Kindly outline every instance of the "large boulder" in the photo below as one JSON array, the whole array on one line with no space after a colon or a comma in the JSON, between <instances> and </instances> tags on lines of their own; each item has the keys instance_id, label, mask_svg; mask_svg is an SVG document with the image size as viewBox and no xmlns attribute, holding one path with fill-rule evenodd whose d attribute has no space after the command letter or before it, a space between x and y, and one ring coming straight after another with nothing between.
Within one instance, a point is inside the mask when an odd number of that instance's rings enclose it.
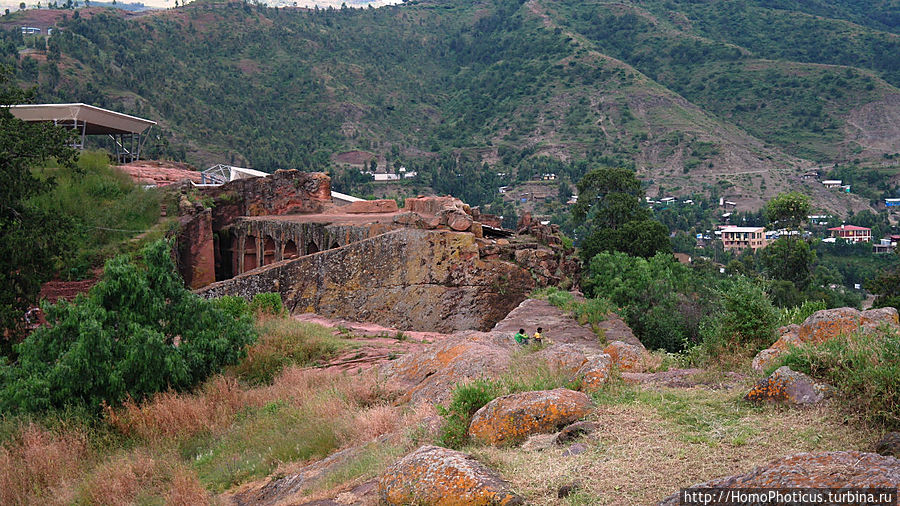
<instances>
[{"instance_id":1,"label":"large boulder","mask_svg":"<svg viewBox=\"0 0 900 506\"><path fill-rule=\"evenodd\" d=\"M767 465L761 466L748 473L716 479L690 487L696 488L825 488L897 488L900 484L900 460L875 454L855 451L844 452L802 453L778 459ZM680 493L676 493L660 502L659 506L675 506L681 504Z\"/></svg>"},{"instance_id":2,"label":"large boulder","mask_svg":"<svg viewBox=\"0 0 900 506\"><path fill-rule=\"evenodd\" d=\"M505 335L498 333L467 332L444 340L418 352L405 355L396 360L388 362L382 369L382 375L398 383L405 393L400 401L423 402L430 404L445 404L449 399L454 386L474 380L501 374L508 370L513 343Z\"/></svg>"},{"instance_id":3,"label":"large boulder","mask_svg":"<svg viewBox=\"0 0 900 506\"><path fill-rule=\"evenodd\" d=\"M894 308L883 308L861 311L851 308L837 308L818 311L810 316L800 325L790 325L779 329L780 338L769 348L762 351L754 358L752 366L755 370L762 371L772 364L792 346L798 346L802 344L819 344L842 335L849 335L858 330L869 332L884 326L900 329L898 322L898 311Z\"/></svg>"},{"instance_id":4,"label":"large boulder","mask_svg":"<svg viewBox=\"0 0 900 506\"><path fill-rule=\"evenodd\" d=\"M613 363L623 372L642 372L651 367L650 363L652 358L644 347L619 341L613 341L604 349L604 353L608 354L611 358Z\"/></svg>"},{"instance_id":5,"label":"large boulder","mask_svg":"<svg viewBox=\"0 0 900 506\"><path fill-rule=\"evenodd\" d=\"M573 344L553 344L533 353L532 357L535 362L544 362L552 371L571 375L575 375L579 370L588 360L580 346Z\"/></svg>"},{"instance_id":6,"label":"large boulder","mask_svg":"<svg viewBox=\"0 0 900 506\"><path fill-rule=\"evenodd\" d=\"M588 392L593 392L598 390L604 386L610 378L612 367L612 358L607 354L603 353L592 356L577 372L575 375L581 379L581 390Z\"/></svg>"},{"instance_id":7,"label":"large boulder","mask_svg":"<svg viewBox=\"0 0 900 506\"><path fill-rule=\"evenodd\" d=\"M869 330L874 329L881 325L898 327L898 312L896 308L882 308L864 311L860 311L850 308L839 308L818 311L809 317L800 327L798 337L801 342L808 343L821 343L843 334L851 333L860 327Z\"/></svg>"},{"instance_id":8,"label":"large boulder","mask_svg":"<svg viewBox=\"0 0 900 506\"><path fill-rule=\"evenodd\" d=\"M560 427L582 418L591 412L593 407L589 398L583 393L565 389L525 392L504 396L491 401L476 412L469 426L469 434L474 440L491 445L499 445L518 442L532 434L555 432Z\"/></svg>"},{"instance_id":9,"label":"large boulder","mask_svg":"<svg viewBox=\"0 0 900 506\"><path fill-rule=\"evenodd\" d=\"M377 485L379 498L384 504L399 505L415 504L422 505L511 505L524 504L522 498L510 490L509 484L493 471L469 456L460 452L435 446L422 446L390 466L380 477Z\"/></svg>"},{"instance_id":10,"label":"large boulder","mask_svg":"<svg viewBox=\"0 0 900 506\"><path fill-rule=\"evenodd\" d=\"M828 392L829 388L822 384L816 382L804 374L792 370L786 366L782 366L766 378L760 381L746 394L745 399L751 401L768 401L785 402L790 404L801 405L815 404L823 400Z\"/></svg>"}]
</instances>

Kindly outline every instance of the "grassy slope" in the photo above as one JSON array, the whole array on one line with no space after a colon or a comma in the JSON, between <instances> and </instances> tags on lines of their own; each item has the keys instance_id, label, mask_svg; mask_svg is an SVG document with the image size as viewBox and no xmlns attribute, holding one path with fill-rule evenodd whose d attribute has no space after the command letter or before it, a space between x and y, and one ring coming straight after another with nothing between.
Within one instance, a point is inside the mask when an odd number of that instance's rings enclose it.
<instances>
[{"instance_id":1,"label":"grassy slope","mask_svg":"<svg viewBox=\"0 0 900 506\"><path fill-rule=\"evenodd\" d=\"M81 153L78 163L79 172L54 167L34 170L39 177L53 178L56 183L52 191L32 199L32 204L47 211L66 216L73 221L70 232L68 255L49 268L63 277L76 279L90 274L90 270L101 265L104 260L118 253L137 250L144 244L163 236L171 224L171 220L160 220L161 193L156 189L146 190L133 183L129 177L111 167L106 152L87 151Z\"/></svg>"}]
</instances>

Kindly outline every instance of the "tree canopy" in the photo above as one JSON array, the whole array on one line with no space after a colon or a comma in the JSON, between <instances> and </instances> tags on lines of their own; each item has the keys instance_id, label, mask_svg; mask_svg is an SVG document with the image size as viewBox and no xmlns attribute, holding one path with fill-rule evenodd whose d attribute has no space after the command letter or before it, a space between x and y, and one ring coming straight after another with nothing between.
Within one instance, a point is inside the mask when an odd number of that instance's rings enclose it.
<instances>
[{"instance_id":1,"label":"tree canopy","mask_svg":"<svg viewBox=\"0 0 900 506\"><path fill-rule=\"evenodd\" d=\"M29 199L49 191L53 185L52 179L40 180L30 172L34 165L50 159L63 166L74 167L76 153L69 145L69 131L49 124L26 123L12 116L8 109L0 107L0 237L4 238L0 243L0 321L4 335L2 351L9 352L9 340L21 330L25 309L35 301L42 282L51 277L50 259L64 248L64 242L68 221L66 217L42 211L29 203ZM8 69L0 68L0 105L5 106L22 103L32 95L14 85Z\"/></svg>"},{"instance_id":2,"label":"tree canopy","mask_svg":"<svg viewBox=\"0 0 900 506\"><path fill-rule=\"evenodd\" d=\"M778 226L790 230L798 230L807 221L811 208L810 197L798 192L781 193L768 202L765 209L766 217L770 223L777 223Z\"/></svg>"}]
</instances>

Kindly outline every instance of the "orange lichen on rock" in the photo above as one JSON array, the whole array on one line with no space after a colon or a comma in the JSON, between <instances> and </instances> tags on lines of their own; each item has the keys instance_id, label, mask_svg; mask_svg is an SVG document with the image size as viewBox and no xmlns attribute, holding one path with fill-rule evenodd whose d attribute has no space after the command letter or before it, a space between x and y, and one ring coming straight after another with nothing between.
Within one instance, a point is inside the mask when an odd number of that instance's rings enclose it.
<instances>
[{"instance_id":1,"label":"orange lichen on rock","mask_svg":"<svg viewBox=\"0 0 900 506\"><path fill-rule=\"evenodd\" d=\"M623 372L643 372L647 368L647 364L649 360L649 353L641 346L630 344L620 341L614 341L607 346L603 351L611 357L613 363Z\"/></svg>"},{"instance_id":2,"label":"orange lichen on rock","mask_svg":"<svg viewBox=\"0 0 900 506\"><path fill-rule=\"evenodd\" d=\"M801 373L793 371L787 365L776 370L773 374L754 385L744 398L749 401L769 401L786 402L792 404L814 404L823 400L828 392L828 386L817 383L807 376Z\"/></svg>"},{"instance_id":3,"label":"orange lichen on rock","mask_svg":"<svg viewBox=\"0 0 900 506\"><path fill-rule=\"evenodd\" d=\"M565 389L557 389L546 391L533 391L513 394L494 399L476 412L469 426L469 436L478 441L492 445L499 445L518 442L532 434L553 432L562 426L584 417L592 411L593 407L589 398L583 393Z\"/></svg>"},{"instance_id":4,"label":"orange lichen on rock","mask_svg":"<svg viewBox=\"0 0 900 506\"><path fill-rule=\"evenodd\" d=\"M609 379L612 367L612 358L607 354L603 353L593 357L586 362L577 372L577 376L581 378L581 390L588 392L598 391Z\"/></svg>"},{"instance_id":5,"label":"orange lichen on rock","mask_svg":"<svg viewBox=\"0 0 900 506\"><path fill-rule=\"evenodd\" d=\"M523 499L510 490L509 484L493 471L471 457L460 452L444 448L426 445L421 447L390 466L380 477L377 484L379 498L383 503L395 505L417 504L428 505L495 505L502 506L524 504Z\"/></svg>"}]
</instances>

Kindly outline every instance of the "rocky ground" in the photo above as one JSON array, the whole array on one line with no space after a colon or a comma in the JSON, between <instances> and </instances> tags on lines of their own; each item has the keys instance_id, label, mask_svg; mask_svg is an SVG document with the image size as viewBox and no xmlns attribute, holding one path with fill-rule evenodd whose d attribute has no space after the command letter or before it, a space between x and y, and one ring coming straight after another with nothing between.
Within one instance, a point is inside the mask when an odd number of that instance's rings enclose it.
<instances>
[{"instance_id":1,"label":"rocky ground","mask_svg":"<svg viewBox=\"0 0 900 506\"><path fill-rule=\"evenodd\" d=\"M416 425L364 445L346 448L323 460L302 465L227 493L221 498L233 504L625 504L677 504L678 489L704 483L726 486L899 486L900 460L886 455L898 446L889 436L877 443L878 435L852 427L823 396L812 400L819 391L797 373L781 371L768 378L744 374L661 367L622 323L613 318L606 324L616 342L610 343L544 301L528 299L489 332L466 331L449 334L403 332L374 325L325 320L312 314L295 318L334 327L336 333L351 333L358 348L325 366L338 369L373 368L403 393L398 400L411 408L447 404L453 385L479 379L529 375L532 368L547 367L559 375L584 378L575 388L519 392L492 400L475 414L468 429L472 442L458 451L432 445L443 419L436 415L420 418ZM516 346L511 334L522 327L531 333L539 324L553 343L542 348ZM832 330L855 315L819 314L809 326ZM774 402L760 402L747 392L783 394L786 389L799 395L769 396ZM381 455L382 465L373 465L373 455ZM897 324L896 313L884 316ZM877 446L885 456L873 453Z\"/></svg>"}]
</instances>

